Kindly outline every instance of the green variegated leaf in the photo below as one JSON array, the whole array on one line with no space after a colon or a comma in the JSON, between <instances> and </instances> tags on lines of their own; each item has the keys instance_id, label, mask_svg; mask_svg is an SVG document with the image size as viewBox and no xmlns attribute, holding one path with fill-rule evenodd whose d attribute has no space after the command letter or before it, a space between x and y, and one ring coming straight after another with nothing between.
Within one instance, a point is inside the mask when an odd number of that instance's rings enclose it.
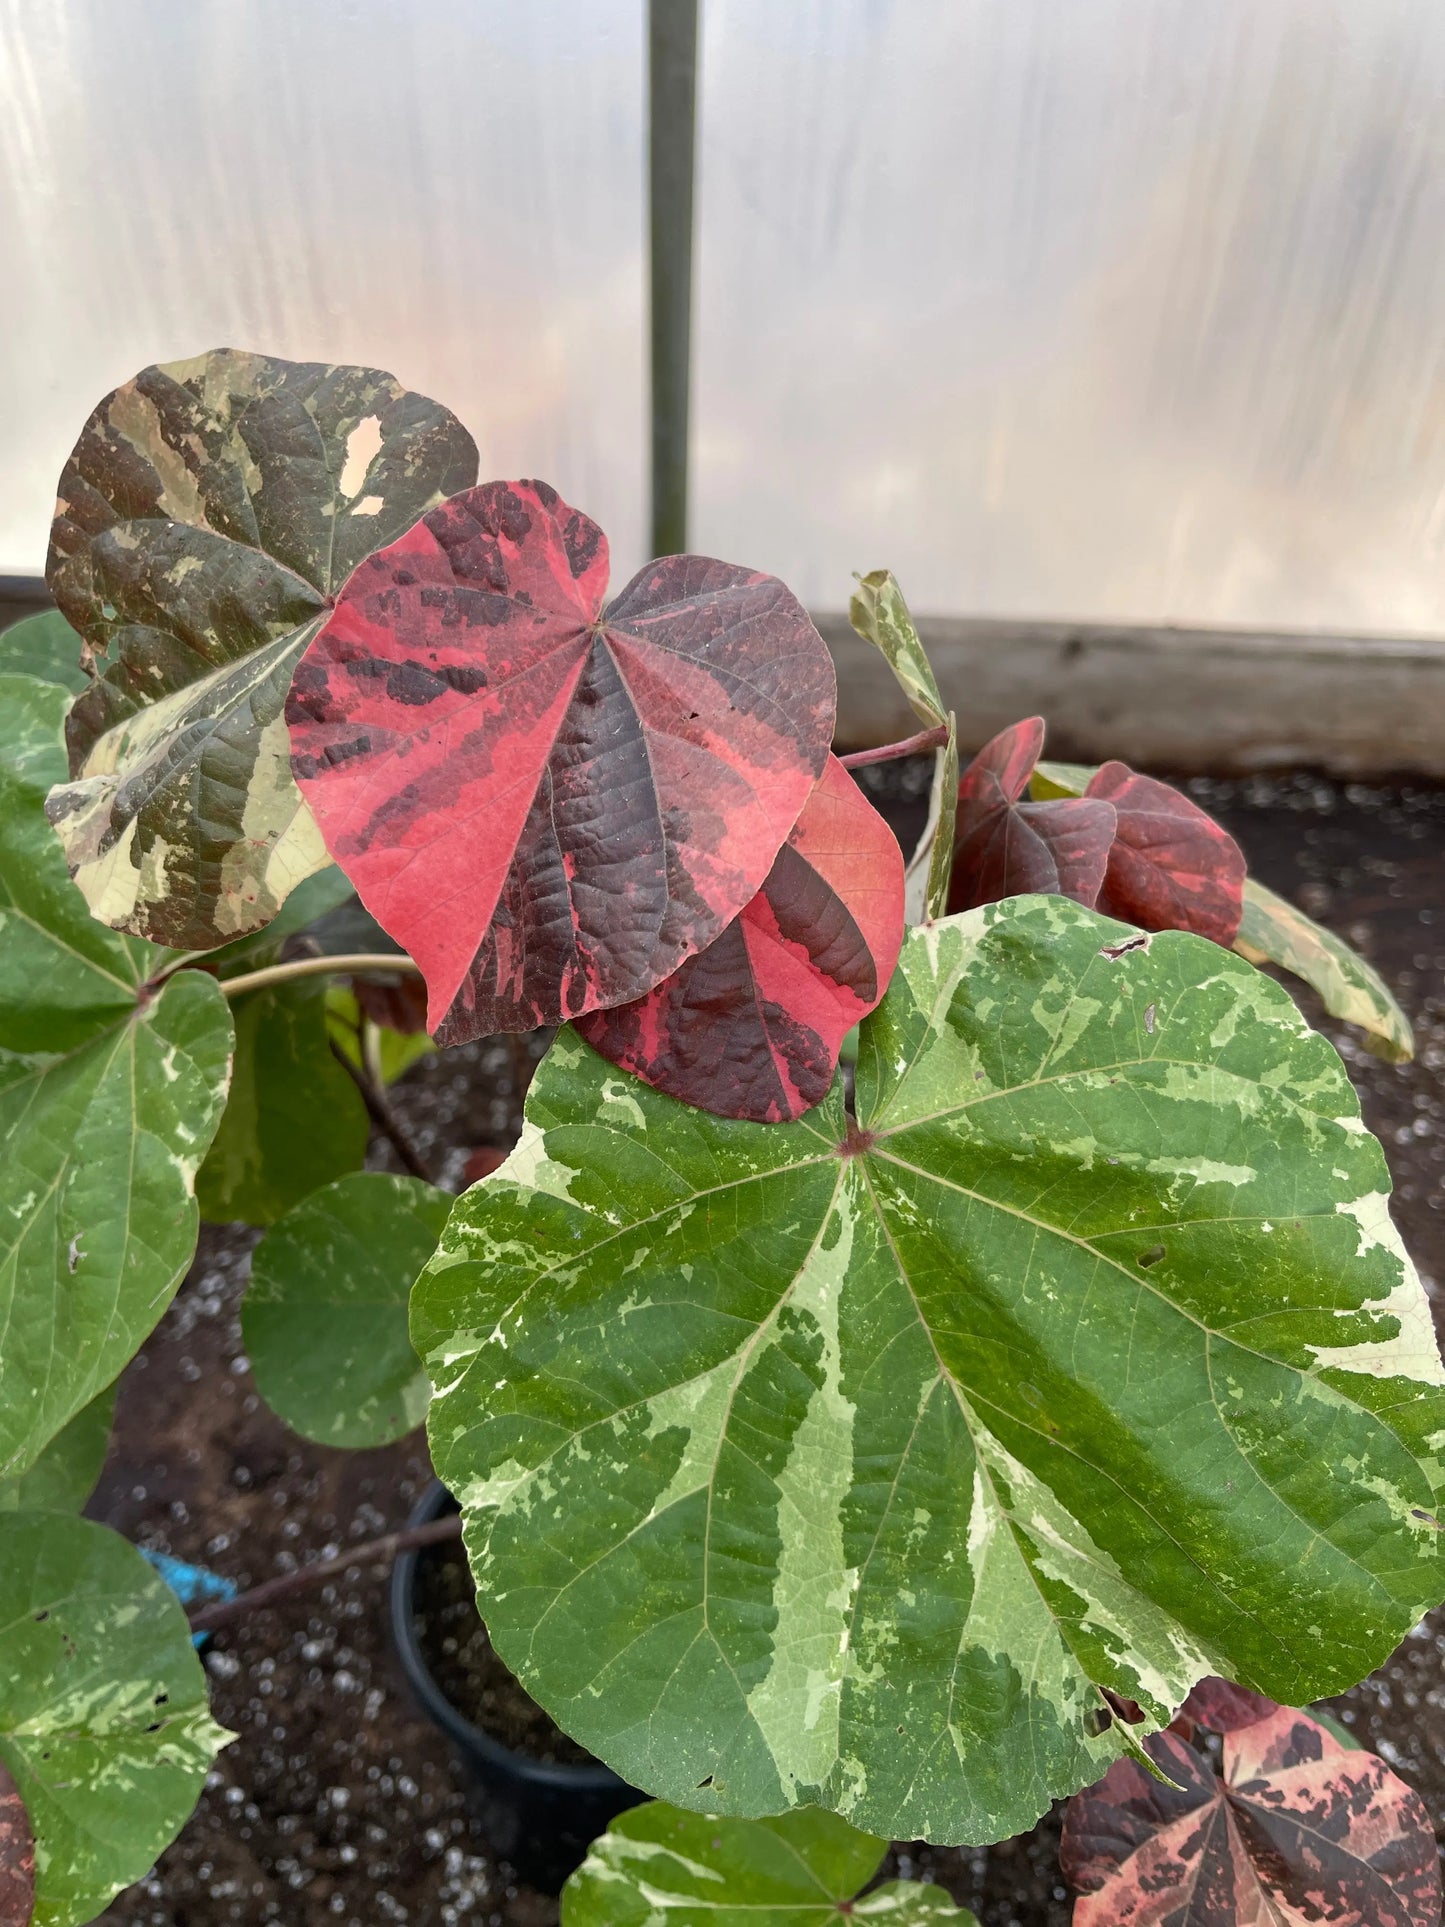
<instances>
[{"instance_id":1,"label":"green variegated leaf","mask_svg":"<svg viewBox=\"0 0 1445 1927\"><path fill-rule=\"evenodd\" d=\"M70 780L54 789L49 806L77 882L100 920L162 944L208 949L266 923L295 884L327 861L323 843L292 779L283 707L295 665L350 571L441 499L476 480L476 447L454 415L375 369L302 363L225 350L147 370L101 402L62 472L47 578L60 609L80 633L95 678L69 716Z\"/></svg>"},{"instance_id":2,"label":"green variegated leaf","mask_svg":"<svg viewBox=\"0 0 1445 1927\"><path fill-rule=\"evenodd\" d=\"M905 872L905 918L910 923L938 919L946 912L953 869L959 773L956 716L951 711L946 719L949 734L945 746L935 753L935 769L930 793L929 812L922 835Z\"/></svg>"},{"instance_id":3,"label":"green variegated leaf","mask_svg":"<svg viewBox=\"0 0 1445 1927\"><path fill-rule=\"evenodd\" d=\"M94 1918L119 1890L143 1876L189 1815L216 1753L231 1737L208 1716L205 1682L180 1604L134 1548L104 1526L50 1511L0 1514L0 1756L19 1788L36 1840L35 1927L75 1927Z\"/></svg>"},{"instance_id":4,"label":"green variegated leaf","mask_svg":"<svg viewBox=\"0 0 1445 1927\"><path fill-rule=\"evenodd\" d=\"M58 611L47 610L14 623L0 632L0 674L25 674L56 685L74 694L86 688L88 680L80 665L81 638Z\"/></svg>"},{"instance_id":5,"label":"green variegated leaf","mask_svg":"<svg viewBox=\"0 0 1445 1927\"><path fill-rule=\"evenodd\" d=\"M409 1340L407 1310L412 1283L434 1251L453 1201L450 1195L411 1177L366 1172L353 1174L310 1195L282 1218L257 1247L241 1317L245 1343L261 1397L299 1434L339 1448L377 1446L401 1437L421 1423L430 1397L430 1385Z\"/></svg>"},{"instance_id":6,"label":"green variegated leaf","mask_svg":"<svg viewBox=\"0 0 1445 1927\"><path fill-rule=\"evenodd\" d=\"M107 1451L115 1403L115 1385L110 1385L77 1413L48 1444L26 1474L16 1479L0 1479L0 1513L24 1509L78 1512L86 1503L98 1481Z\"/></svg>"},{"instance_id":7,"label":"green variegated leaf","mask_svg":"<svg viewBox=\"0 0 1445 1927\"><path fill-rule=\"evenodd\" d=\"M795 1125L730 1123L684 1107L616 1072L564 1030L531 1087L522 1142L499 1172L462 1198L413 1297L413 1338L437 1387L429 1423L436 1466L460 1500L489 1630L500 1655L568 1731L634 1783L691 1808L754 1815L812 1801L892 1837L980 1841L1015 1833L1170 1717L1197 1678L1215 1673L1295 1704L1358 1680L1445 1591L1445 1553L1423 1455L1445 1443L1445 1381L1425 1299L1388 1219L1386 1166L1337 1057L1272 981L1209 942L1177 932L1148 937L1060 899L1025 896L911 932L885 1001L861 1028L855 1123L835 1094ZM1131 1731L1113 1715L1126 1699L1144 1715Z\"/></svg>"},{"instance_id":8,"label":"green variegated leaf","mask_svg":"<svg viewBox=\"0 0 1445 1927\"><path fill-rule=\"evenodd\" d=\"M876 1873L889 1844L823 1810L808 1807L757 1822L697 1815L660 1802L626 1810L597 1840L562 1892L561 1927L829 1927L843 1918L886 1921L890 1927L924 1927L931 1922L976 1927L975 1917L935 1885L895 1880L859 1894Z\"/></svg>"},{"instance_id":9,"label":"green variegated leaf","mask_svg":"<svg viewBox=\"0 0 1445 1927\"><path fill-rule=\"evenodd\" d=\"M1378 973L1337 936L1311 920L1289 902L1250 878L1245 881L1243 915L1234 949L1255 964L1274 962L1310 984L1319 994L1329 1014L1366 1030L1373 1053L1392 1062L1406 1061L1415 1054L1411 1024Z\"/></svg>"},{"instance_id":10,"label":"green variegated leaf","mask_svg":"<svg viewBox=\"0 0 1445 1927\"><path fill-rule=\"evenodd\" d=\"M877 647L885 657L916 714L925 725L936 726L948 717L931 665L897 581L889 570L875 570L857 578L859 586L850 599L849 616L854 630Z\"/></svg>"},{"instance_id":11,"label":"green variegated leaf","mask_svg":"<svg viewBox=\"0 0 1445 1927\"><path fill-rule=\"evenodd\" d=\"M896 579L886 570L876 570L858 578L859 586L850 600L850 621L855 630L883 653L918 718L927 726L948 725L947 745L937 751L927 821L905 873L905 917L910 924L942 916L946 909L953 862L955 808L959 777L956 715L945 711L935 674Z\"/></svg>"},{"instance_id":12,"label":"green variegated leaf","mask_svg":"<svg viewBox=\"0 0 1445 1927\"><path fill-rule=\"evenodd\" d=\"M368 1114L354 1081L332 1051L327 1030L325 979L314 977L283 982L236 996L231 1006L235 1024L235 1065L224 1115L196 1182L201 1215L209 1222L241 1221L268 1226L310 1193L363 1165L369 1134Z\"/></svg>"},{"instance_id":13,"label":"green variegated leaf","mask_svg":"<svg viewBox=\"0 0 1445 1927\"><path fill-rule=\"evenodd\" d=\"M151 998L132 993L129 1009L59 1055L0 1055L0 1373L0 1477L24 1472L48 1440L117 1375L162 1315L189 1264L196 1242L195 1174L218 1123L229 1075L232 1033L224 998L210 977L186 970Z\"/></svg>"}]
</instances>

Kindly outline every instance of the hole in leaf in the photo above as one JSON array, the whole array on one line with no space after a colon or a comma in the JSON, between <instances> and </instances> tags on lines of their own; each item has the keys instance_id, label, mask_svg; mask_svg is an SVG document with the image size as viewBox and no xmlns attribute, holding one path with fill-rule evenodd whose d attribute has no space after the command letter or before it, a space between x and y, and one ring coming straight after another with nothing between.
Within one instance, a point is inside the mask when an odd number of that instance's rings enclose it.
<instances>
[{"instance_id":1,"label":"hole in leaf","mask_svg":"<svg viewBox=\"0 0 1445 1927\"><path fill-rule=\"evenodd\" d=\"M1120 1694L1107 1687L1100 1687L1100 1691L1110 1710L1121 1720L1127 1724L1134 1725L1142 1723L1145 1716L1137 1702Z\"/></svg>"},{"instance_id":2,"label":"hole in leaf","mask_svg":"<svg viewBox=\"0 0 1445 1927\"><path fill-rule=\"evenodd\" d=\"M1083 1724L1085 1734L1090 1737L1100 1737L1112 1724L1114 1715L1105 1707L1099 1707L1090 1710L1084 1717Z\"/></svg>"},{"instance_id":3,"label":"hole in leaf","mask_svg":"<svg viewBox=\"0 0 1445 1927\"><path fill-rule=\"evenodd\" d=\"M696 1790L705 1790L713 1786L713 1775L710 1774L698 1783Z\"/></svg>"},{"instance_id":4,"label":"hole in leaf","mask_svg":"<svg viewBox=\"0 0 1445 1927\"><path fill-rule=\"evenodd\" d=\"M1149 1268L1161 1262L1166 1256L1166 1248L1162 1245L1156 1245L1140 1253L1136 1262L1141 1268Z\"/></svg>"},{"instance_id":5,"label":"hole in leaf","mask_svg":"<svg viewBox=\"0 0 1445 1927\"><path fill-rule=\"evenodd\" d=\"M1107 945L1102 948L1099 954L1111 960L1117 961L1125 955L1141 949L1147 950L1150 944L1150 936L1144 932L1134 937L1113 945Z\"/></svg>"},{"instance_id":6,"label":"hole in leaf","mask_svg":"<svg viewBox=\"0 0 1445 1927\"><path fill-rule=\"evenodd\" d=\"M42 1623L48 1619L49 1615L49 1609L42 1609L33 1615L35 1623Z\"/></svg>"},{"instance_id":7,"label":"hole in leaf","mask_svg":"<svg viewBox=\"0 0 1445 1927\"><path fill-rule=\"evenodd\" d=\"M1428 1524L1438 1530L1445 1531L1445 1525L1433 1514L1420 1508L1412 1508L1412 1517Z\"/></svg>"}]
</instances>

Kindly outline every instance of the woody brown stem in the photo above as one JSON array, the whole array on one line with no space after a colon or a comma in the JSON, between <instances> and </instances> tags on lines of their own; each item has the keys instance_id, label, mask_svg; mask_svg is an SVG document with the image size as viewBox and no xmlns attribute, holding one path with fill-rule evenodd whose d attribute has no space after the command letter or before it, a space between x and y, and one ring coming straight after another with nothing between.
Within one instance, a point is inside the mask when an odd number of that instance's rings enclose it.
<instances>
[{"instance_id":1,"label":"woody brown stem","mask_svg":"<svg viewBox=\"0 0 1445 1927\"><path fill-rule=\"evenodd\" d=\"M229 1600L214 1601L192 1610L188 1616L193 1631L215 1631L244 1620L257 1611L285 1601L324 1581L359 1566L390 1565L400 1553L461 1538L462 1523L460 1514L451 1514L420 1525L399 1529L328 1559L314 1561L238 1594Z\"/></svg>"}]
</instances>

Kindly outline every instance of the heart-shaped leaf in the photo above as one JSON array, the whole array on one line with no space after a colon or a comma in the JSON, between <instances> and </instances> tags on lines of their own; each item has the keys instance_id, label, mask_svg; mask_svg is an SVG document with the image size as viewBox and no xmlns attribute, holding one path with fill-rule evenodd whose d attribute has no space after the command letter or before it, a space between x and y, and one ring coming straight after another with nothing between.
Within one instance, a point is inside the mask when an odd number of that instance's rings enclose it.
<instances>
[{"instance_id":1,"label":"heart-shaped leaf","mask_svg":"<svg viewBox=\"0 0 1445 1927\"><path fill-rule=\"evenodd\" d=\"M58 611L47 610L12 625L0 633L0 674L22 673L57 685L76 695L88 686L89 679L80 666L81 638Z\"/></svg>"},{"instance_id":2,"label":"heart-shaped leaf","mask_svg":"<svg viewBox=\"0 0 1445 1927\"><path fill-rule=\"evenodd\" d=\"M35 1865L34 1838L20 1793L9 1770L0 1761L0 1927L28 1927L32 1920L35 1894Z\"/></svg>"},{"instance_id":3,"label":"heart-shaped leaf","mask_svg":"<svg viewBox=\"0 0 1445 1927\"><path fill-rule=\"evenodd\" d=\"M1099 1786L1069 1802L1061 1847L1062 1869L1083 1893L1075 1908L1074 1927L1358 1927L1439 1927L1442 1895L1438 1853L1424 1802L1371 1753L1343 1748L1321 1724L1289 1707L1279 1707L1263 1719L1225 1732L1222 1780L1202 1754L1171 1732L1147 1740L1149 1756L1177 1785L1165 1785L1134 1761L1117 1761Z\"/></svg>"},{"instance_id":4,"label":"heart-shaped leaf","mask_svg":"<svg viewBox=\"0 0 1445 1927\"><path fill-rule=\"evenodd\" d=\"M1058 893L1091 908L1097 902L1115 834L1115 812L1109 803L1067 799L1040 802L1022 800L1044 740L1044 720L1036 716L1004 729L977 753L959 783L953 877L948 906L956 911L1026 893Z\"/></svg>"},{"instance_id":5,"label":"heart-shaped leaf","mask_svg":"<svg viewBox=\"0 0 1445 1927\"><path fill-rule=\"evenodd\" d=\"M431 1390L408 1336L407 1309L412 1284L434 1250L453 1202L450 1195L412 1178L370 1172L354 1174L311 1194L280 1220L257 1247L242 1311L243 1334L259 1392L276 1413L298 1433L333 1447L367 1447L388 1443L417 1427L425 1413Z\"/></svg>"},{"instance_id":6,"label":"heart-shaped leaf","mask_svg":"<svg viewBox=\"0 0 1445 1927\"><path fill-rule=\"evenodd\" d=\"M623 1076L563 1030L531 1087L522 1140L502 1170L462 1198L413 1297L413 1339L437 1386L429 1427L437 1470L463 1502L469 1551L497 1651L567 1731L635 1784L689 1807L753 1815L813 1801L890 1837L980 1841L1010 1835L1133 1745L1114 1708L1136 1700L1145 1732L1166 1722L1199 1677L1225 1675L1286 1700L1306 1700L1362 1677L1445 1590L1445 1558L1425 1456L1445 1424L1445 1379L1424 1296L1388 1220L1386 1167L1337 1056L1275 984L1229 953L1182 933L1149 938L1054 897L1016 899L909 933L885 1001L861 1026L854 1122L835 1092L795 1125L714 1119Z\"/></svg>"},{"instance_id":7,"label":"heart-shaped leaf","mask_svg":"<svg viewBox=\"0 0 1445 1927\"><path fill-rule=\"evenodd\" d=\"M318 1188L363 1166L369 1137L369 1115L354 1080L332 1051L328 1032L326 983L319 977L278 983L236 996L231 1005L235 1028L234 1070L224 1115L196 1182L201 1215L212 1224L239 1220L266 1227Z\"/></svg>"},{"instance_id":8,"label":"heart-shaped leaf","mask_svg":"<svg viewBox=\"0 0 1445 1927\"><path fill-rule=\"evenodd\" d=\"M205 1683L181 1606L137 1551L108 1528L57 1513L30 1511L0 1517L0 1755L18 1787L37 1841L35 1927L75 1927L94 1918L118 1891L143 1876L189 1815L215 1755L231 1736L209 1718Z\"/></svg>"},{"instance_id":9,"label":"heart-shaped leaf","mask_svg":"<svg viewBox=\"0 0 1445 1927\"><path fill-rule=\"evenodd\" d=\"M46 578L59 607L80 634L97 678L75 704L68 726L71 781L56 788L49 806L75 878L99 920L161 943L204 950L267 922L295 883L325 862L325 851L291 777L283 706L294 668L339 587L363 556L394 538L432 504L476 479L476 447L454 415L375 369L304 363L224 350L145 371L106 398L92 415L62 473Z\"/></svg>"},{"instance_id":10,"label":"heart-shaped leaf","mask_svg":"<svg viewBox=\"0 0 1445 1927\"><path fill-rule=\"evenodd\" d=\"M25 1475L14 1479L0 1479L0 1513L24 1509L80 1512L96 1486L107 1452L117 1390L112 1383L82 1408L51 1440Z\"/></svg>"},{"instance_id":11,"label":"heart-shaped leaf","mask_svg":"<svg viewBox=\"0 0 1445 1927\"><path fill-rule=\"evenodd\" d=\"M766 1122L797 1118L828 1094L844 1035L880 1001L895 966L903 932L903 860L893 834L836 758L831 758L757 896L721 935L640 1001L580 1018L576 1028L602 1055L682 1100L723 1116Z\"/></svg>"},{"instance_id":12,"label":"heart-shaped leaf","mask_svg":"<svg viewBox=\"0 0 1445 1927\"><path fill-rule=\"evenodd\" d=\"M295 771L330 848L372 913L424 968L431 1028L446 1044L501 1030L524 1030L644 995L726 926L758 890L824 766L834 718L835 680L826 647L796 599L774 578L700 557L669 557L648 565L604 611L609 552L601 530L540 482L493 482L447 502L357 571L299 666L289 703Z\"/></svg>"},{"instance_id":13,"label":"heart-shaped leaf","mask_svg":"<svg viewBox=\"0 0 1445 1927\"><path fill-rule=\"evenodd\" d=\"M1116 811L1117 826L1097 907L1146 930L1186 929L1226 947L1233 945L1241 921L1245 860L1235 840L1198 805L1175 789L1114 760L1098 768L1087 786L1086 798L1106 800Z\"/></svg>"},{"instance_id":14,"label":"heart-shaped leaf","mask_svg":"<svg viewBox=\"0 0 1445 1927\"><path fill-rule=\"evenodd\" d=\"M1405 1062L1415 1054L1412 1026L1378 972L1332 932L1313 922L1293 905L1252 878L1244 882L1242 916L1233 948L1254 963L1274 962L1309 983L1321 997L1329 1014L1365 1029L1371 1050L1388 1061Z\"/></svg>"},{"instance_id":15,"label":"heart-shaped leaf","mask_svg":"<svg viewBox=\"0 0 1445 1927\"><path fill-rule=\"evenodd\" d=\"M834 1814L810 1807L756 1822L699 1815L651 1802L625 1811L592 1845L585 1861L569 1879L562 1893L561 1927L835 1927L839 1919L886 1919L892 1927L925 1927L929 1922L978 1927L973 1914L957 1906L938 1885L893 1880L859 1895L881 1865L888 1842L857 1830Z\"/></svg>"},{"instance_id":16,"label":"heart-shaped leaf","mask_svg":"<svg viewBox=\"0 0 1445 1927\"><path fill-rule=\"evenodd\" d=\"M145 986L157 953L94 922L72 882L45 819L42 787L57 751L63 691L26 676L0 677L0 1223L0 1478L22 1475L51 1437L114 1378L164 1311L194 1250L197 1221L193 1179L219 1120L229 1076L232 1034L226 1002L210 977L183 971L154 994Z\"/></svg>"}]
</instances>

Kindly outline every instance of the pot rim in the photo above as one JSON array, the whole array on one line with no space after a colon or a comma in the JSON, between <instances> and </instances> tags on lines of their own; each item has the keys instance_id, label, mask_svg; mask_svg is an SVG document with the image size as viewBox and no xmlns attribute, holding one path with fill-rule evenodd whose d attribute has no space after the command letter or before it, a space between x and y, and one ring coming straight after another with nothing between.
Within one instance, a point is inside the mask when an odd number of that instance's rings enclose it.
<instances>
[{"instance_id":1,"label":"pot rim","mask_svg":"<svg viewBox=\"0 0 1445 1927\"><path fill-rule=\"evenodd\" d=\"M533 1786L562 1792L599 1793L627 1787L627 1783L601 1762L591 1766L540 1762L509 1748L464 1715L445 1696L427 1664L415 1629L414 1594L419 1551L411 1548L395 1558L390 1580L390 1611L393 1639L407 1682L424 1711L459 1747ZM428 1524L457 1503L441 1479L434 1479L414 1506L407 1522L412 1526Z\"/></svg>"}]
</instances>

